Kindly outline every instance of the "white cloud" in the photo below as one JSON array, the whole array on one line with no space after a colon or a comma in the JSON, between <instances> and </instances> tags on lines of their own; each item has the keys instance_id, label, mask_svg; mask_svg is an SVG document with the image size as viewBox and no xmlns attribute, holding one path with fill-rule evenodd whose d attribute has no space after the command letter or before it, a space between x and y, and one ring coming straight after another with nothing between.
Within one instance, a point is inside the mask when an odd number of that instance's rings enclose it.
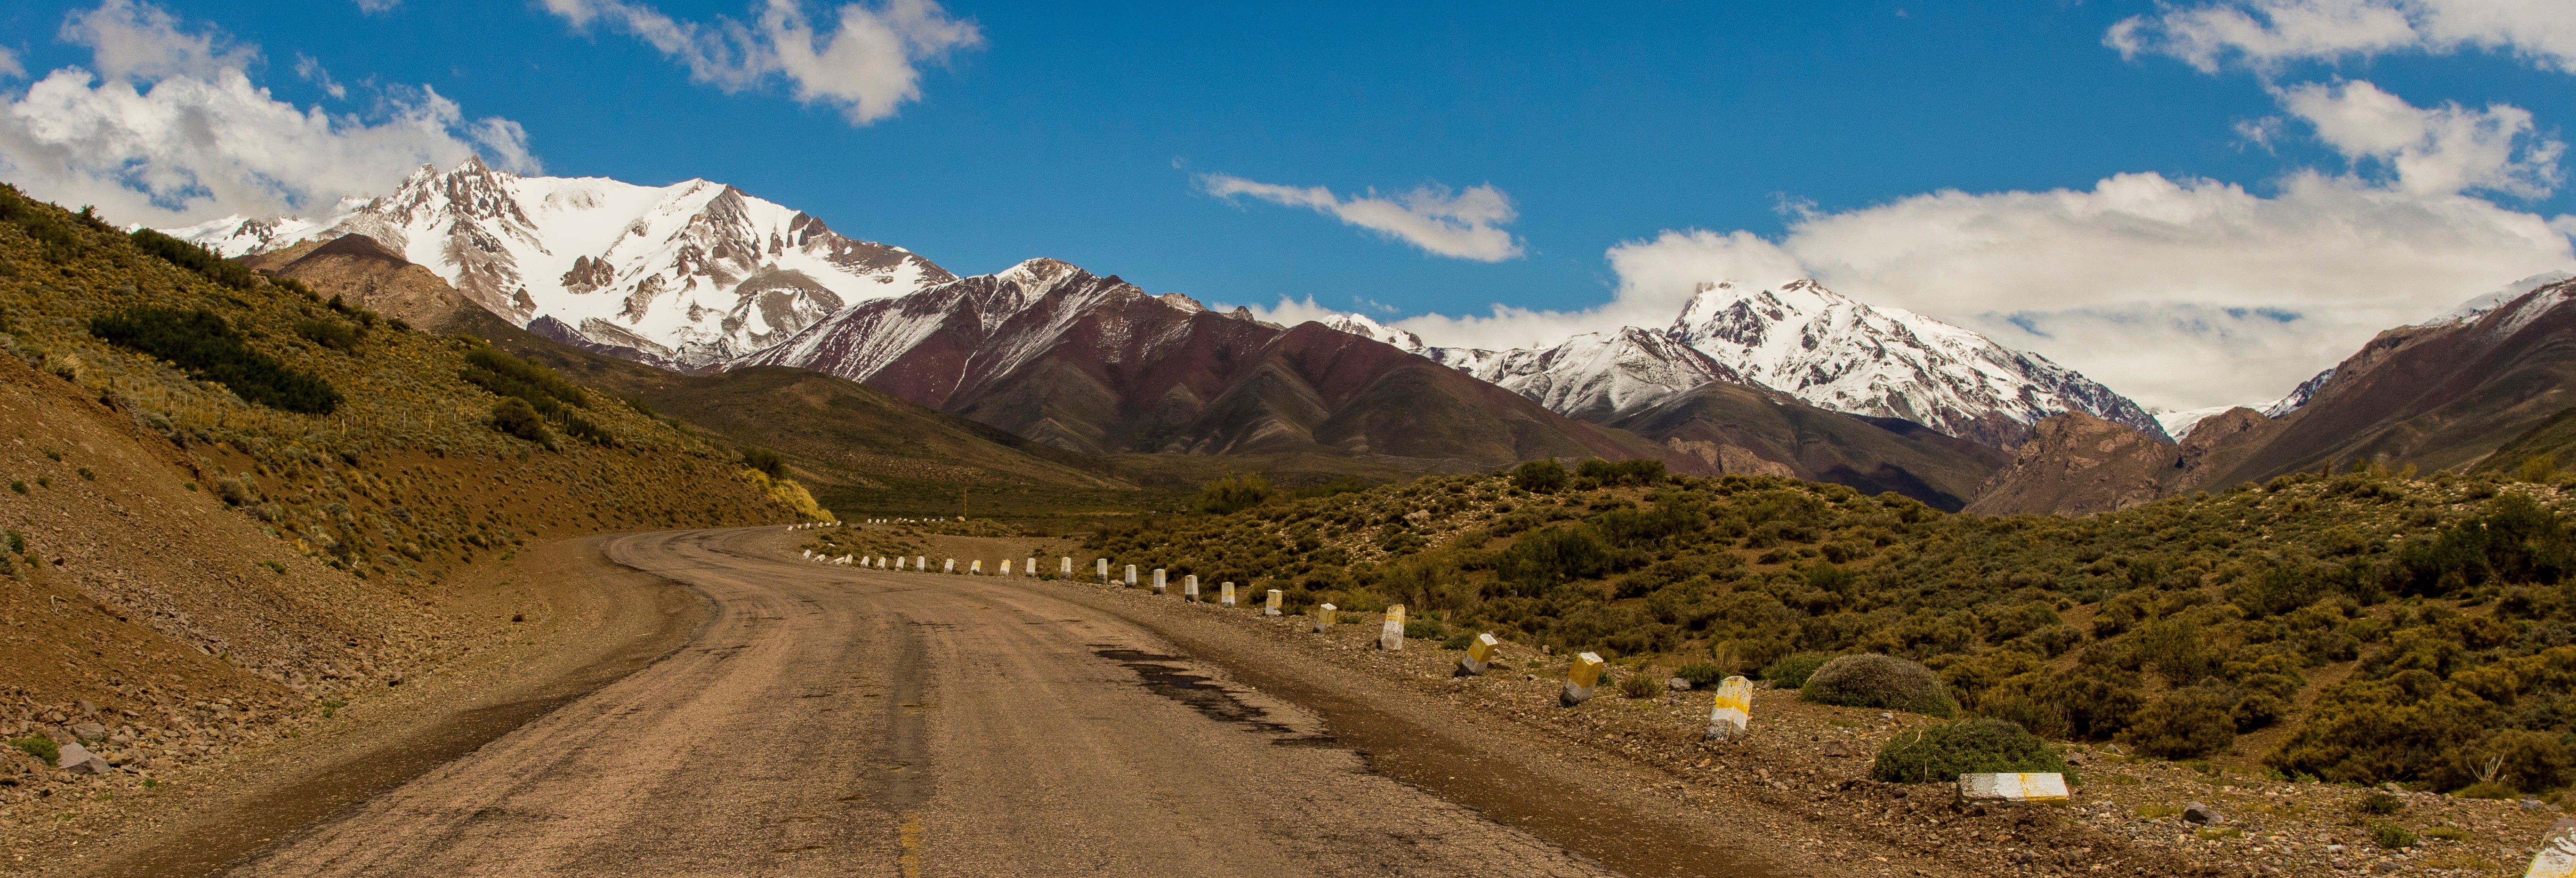
<instances>
[{"instance_id":1,"label":"white cloud","mask_svg":"<svg viewBox=\"0 0 2576 878\"><path fill-rule=\"evenodd\" d=\"M334 99L342 99L346 97L346 88L334 79L318 60L299 51L295 56L295 71L298 77L313 83L322 89Z\"/></svg>"},{"instance_id":2,"label":"white cloud","mask_svg":"<svg viewBox=\"0 0 2576 878\"><path fill-rule=\"evenodd\" d=\"M896 114L899 105L920 98L918 63L943 59L955 50L982 45L981 29L972 21L953 18L934 0L889 0L876 8L855 2L838 8L838 30L820 36L796 0L769 0L751 24L720 17L711 24L678 21L649 6L610 0L544 0L545 8L580 29L600 20L620 27L688 67L693 78L732 93L755 87L774 74L791 81L797 101L836 106L853 125L864 125Z\"/></svg>"},{"instance_id":3,"label":"white cloud","mask_svg":"<svg viewBox=\"0 0 2576 878\"><path fill-rule=\"evenodd\" d=\"M0 174L37 197L70 205L94 204L115 221L167 226L237 214L264 216L323 207L343 196L380 192L423 163L450 164L481 151L497 166L525 172L540 170L517 124L496 117L469 122L455 103L426 88L389 90L372 118L331 114L278 101L251 81L244 67L259 57L258 48L235 45L217 31L189 32L158 7L119 0L109 0L96 9L71 15L61 36L93 49L95 72L73 66L54 71L16 95L0 95Z\"/></svg>"},{"instance_id":4,"label":"white cloud","mask_svg":"<svg viewBox=\"0 0 2576 878\"><path fill-rule=\"evenodd\" d=\"M401 0L355 0L355 4L359 7L362 12L369 14L379 14L388 12L400 5Z\"/></svg>"},{"instance_id":5,"label":"white cloud","mask_svg":"<svg viewBox=\"0 0 2576 878\"><path fill-rule=\"evenodd\" d=\"M1262 183L1220 173L1199 176L1199 183L1210 195L1230 199L1239 194L1286 206L1308 208L1413 245L1435 255L1493 263L1522 256L1522 248L1502 226L1512 222L1517 215L1506 194L1489 183L1453 193L1445 187L1426 185L1392 198L1379 196L1373 189L1367 195L1341 198L1324 187L1296 187Z\"/></svg>"},{"instance_id":6,"label":"white cloud","mask_svg":"<svg viewBox=\"0 0 2576 878\"><path fill-rule=\"evenodd\" d=\"M5 47L0 47L0 77L15 78L23 78L26 74L23 64L15 52Z\"/></svg>"},{"instance_id":7,"label":"white cloud","mask_svg":"<svg viewBox=\"0 0 2576 878\"><path fill-rule=\"evenodd\" d=\"M2544 141L2504 150L2495 144L2520 111L2506 106L2480 111L2383 106L2379 89L2357 82L2331 88L2283 90L2285 109L2358 164L2385 165L2384 175L2293 171L2267 197L2228 183L2144 173L2114 175L2084 189L1987 193L1940 191L1841 213L1796 212L1786 235L1774 241L1747 232L1673 231L1612 247L1607 256L1620 281L1609 303L1581 312L1539 312L1501 307L1482 317L1428 315L1396 323L1439 345L1522 346L1622 324L1659 326L1672 319L1702 280L1760 286L1804 276L1873 304L1897 306L1978 329L2007 345L2037 351L2153 406L2176 409L2268 399L2349 354L2380 329L2427 320L2463 299L2531 274L2576 266L2576 217L2545 218L2461 193L2473 188L2544 190L2558 179L2556 144Z\"/></svg>"},{"instance_id":8,"label":"white cloud","mask_svg":"<svg viewBox=\"0 0 2576 878\"><path fill-rule=\"evenodd\" d=\"M2317 138L2356 163L2377 163L2393 173L2399 187L2421 194L2487 190L2532 198L2545 197L2562 181L2558 162L2565 144L2535 135L2532 113L2519 107L2493 103L2483 110L2467 110L2454 103L2431 109L2418 108L2366 81L2332 84L2304 84L2275 91L2284 108L2314 128Z\"/></svg>"},{"instance_id":9,"label":"white cloud","mask_svg":"<svg viewBox=\"0 0 2576 878\"><path fill-rule=\"evenodd\" d=\"M2449 53L2464 48L2508 51L2541 67L2576 73L2576 15L2565 0L2219 0L2199 5L2164 5L2156 15L2126 18L2108 31L2104 42L2129 58L2148 53L2172 56L2208 73L2232 62L2267 72L2291 60L2327 60L2402 52Z\"/></svg>"}]
</instances>

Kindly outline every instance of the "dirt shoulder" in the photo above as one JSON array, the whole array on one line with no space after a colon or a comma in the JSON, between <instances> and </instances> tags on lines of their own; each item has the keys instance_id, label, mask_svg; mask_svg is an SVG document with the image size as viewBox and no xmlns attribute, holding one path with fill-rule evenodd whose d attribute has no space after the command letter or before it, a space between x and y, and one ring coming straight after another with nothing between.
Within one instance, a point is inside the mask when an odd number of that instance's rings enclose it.
<instances>
[{"instance_id":1,"label":"dirt shoulder","mask_svg":"<svg viewBox=\"0 0 2576 878\"><path fill-rule=\"evenodd\" d=\"M12 855L0 871L48 875L203 875L219 871L332 815L467 752L560 705L657 660L688 640L708 616L706 602L685 588L605 561L598 548L609 536L531 544L509 561L476 567L456 592L506 598L537 609L480 644L453 644L467 655L389 685L354 694L327 716L315 712L242 726L220 757L147 779L127 774L48 784L40 790L42 811L7 827Z\"/></svg>"}]
</instances>

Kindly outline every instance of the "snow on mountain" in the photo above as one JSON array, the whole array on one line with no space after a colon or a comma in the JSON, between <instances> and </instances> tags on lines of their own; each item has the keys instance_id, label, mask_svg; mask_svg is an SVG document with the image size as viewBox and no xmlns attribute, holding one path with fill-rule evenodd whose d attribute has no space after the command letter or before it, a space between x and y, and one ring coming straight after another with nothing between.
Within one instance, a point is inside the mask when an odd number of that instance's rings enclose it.
<instances>
[{"instance_id":1,"label":"snow on mountain","mask_svg":"<svg viewBox=\"0 0 2576 878\"><path fill-rule=\"evenodd\" d=\"M2422 325L2461 324L2471 322L2503 305L2541 288L2576 278L2576 274L2555 271L2534 275L2506 285L2491 293L2468 300L2452 310Z\"/></svg>"},{"instance_id":2,"label":"snow on mountain","mask_svg":"<svg viewBox=\"0 0 2576 878\"><path fill-rule=\"evenodd\" d=\"M1154 296L1115 277L1100 278L1062 261L1032 258L999 273L957 279L920 290L919 294L862 303L812 323L781 343L728 363L728 367L782 365L812 369L867 383L901 359L937 341L943 330L956 330L956 349L941 359L945 376L897 376L905 387L942 379L950 385L917 396L943 400L959 386L979 378L1010 373L1053 346L1085 315L1107 304L1148 300L1186 312L1206 310L1199 302L1177 294Z\"/></svg>"},{"instance_id":3,"label":"snow on mountain","mask_svg":"<svg viewBox=\"0 0 2576 878\"><path fill-rule=\"evenodd\" d=\"M1634 327L1577 336L1551 348L1496 351L1426 346L1410 333L1347 314L1325 325L1388 342L1520 393L1564 414L1593 419L1636 409L1711 379L1783 391L1818 407L1854 414L1908 419L1946 433L1998 445L2014 445L2039 418L2079 410L2161 437L2168 431L2141 407L2096 382L2034 354L2007 349L1975 332L1895 308L1876 308L1832 292L1811 281L1799 281L1760 291L1719 283L1704 284L1673 324L1656 330Z\"/></svg>"},{"instance_id":4,"label":"snow on mountain","mask_svg":"<svg viewBox=\"0 0 2576 878\"><path fill-rule=\"evenodd\" d=\"M2205 419L2239 407L2232 404L2171 412L2155 412L2155 418L2168 436L2179 442L2188 436L2192 429Z\"/></svg>"},{"instance_id":5,"label":"snow on mountain","mask_svg":"<svg viewBox=\"0 0 2576 878\"><path fill-rule=\"evenodd\" d=\"M2317 391L2335 376L2337 369L2330 367L2303 382L2283 397L2257 409L2268 418L2281 418L2297 410L2313 398Z\"/></svg>"},{"instance_id":6,"label":"snow on mountain","mask_svg":"<svg viewBox=\"0 0 2576 878\"><path fill-rule=\"evenodd\" d=\"M232 257L283 249L303 241L362 233L438 274L482 306L520 325L545 323L554 334L627 350L648 363L686 369L710 366L766 348L857 302L899 296L954 279L948 272L906 249L843 237L814 217L702 179L654 188L602 178L525 177L493 170L471 158L445 174L425 165L385 197L343 200L327 217L254 220L234 217L169 232Z\"/></svg>"}]
</instances>

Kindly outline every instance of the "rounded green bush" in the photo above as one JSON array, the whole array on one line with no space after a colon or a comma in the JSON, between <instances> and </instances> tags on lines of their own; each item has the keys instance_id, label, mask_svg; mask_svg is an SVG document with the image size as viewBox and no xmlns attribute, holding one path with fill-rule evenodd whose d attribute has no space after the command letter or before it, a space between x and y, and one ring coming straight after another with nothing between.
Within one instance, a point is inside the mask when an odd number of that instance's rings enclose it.
<instances>
[{"instance_id":1,"label":"rounded green bush","mask_svg":"<svg viewBox=\"0 0 2576 878\"><path fill-rule=\"evenodd\" d=\"M1978 718L1937 725L1909 734L1900 734L1881 747L1872 768L1872 778L1884 782L1909 783L1953 782L1963 773L2018 772L2068 772L2067 765L2054 749L2018 724L2001 720Z\"/></svg>"},{"instance_id":2,"label":"rounded green bush","mask_svg":"<svg viewBox=\"0 0 2576 878\"><path fill-rule=\"evenodd\" d=\"M1717 666L1705 663L1694 663L1681 666L1673 671L1672 676L1688 681L1695 688L1704 688L1720 682L1725 676Z\"/></svg>"},{"instance_id":3,"label":"rounded green bush","mask_svg":"<svg viewBox=\"0 0 2576 878\"><path fill-rule=\"evenodd\" d=\"M1759 676L1782 688L1802 688L1813 673L1833 657L1824 653L1798 653L1781 658L1762 670Z\"/></svg>"},{"instance_id":4,"label":"rounded green bush","mask_svg":"<svg viewBox=\"0 0 2576 878\"><path fill-rule=\"evenodd\" d=\"M1949 719L1958 711L1958 705L1934 673L1920 663L1879 654L1855 654L1835 658L1818 666L1801 687L1801 700L1830 705L1901 710Z\"/></svg>"}]
</instances>

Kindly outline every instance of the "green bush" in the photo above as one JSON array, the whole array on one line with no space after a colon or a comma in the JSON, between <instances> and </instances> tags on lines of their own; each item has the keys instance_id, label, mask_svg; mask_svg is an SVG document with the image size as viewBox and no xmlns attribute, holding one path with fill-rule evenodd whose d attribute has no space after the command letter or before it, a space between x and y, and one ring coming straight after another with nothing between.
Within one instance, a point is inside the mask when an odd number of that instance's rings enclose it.
<instances>
[{"instance_id":1,"label":"green bush","mask_svg":"<svg viewBox=\"0 0 2576 878\"><path fill-rule=\"evenodd\" d=\"M2370 827L2370 834L2374 842L2383 849L2395 850L2411 847L2417 844L2419 840L2414 834L2394 822L2381 821L2373 823Z\"/></svg>"},{"instance_id":2,"label":"green bush","mask_svg":"<svg viewBox=\"0 0 2576 878\"><path fill-rule=\"evenodd\" d=\"M786 477L787 472L786 463L782 456L768 449L753 447L742 450L742 462L745 467L759 471L773 479Z\"/></svg>"},{"instance_id":3,"label":"green bush","mask_svg":"<svg viewBox=\"0 0 2576 878\"><path fill-rule=\"evenodd\" d=\"M552 448L555 444L555 439L535 410L524 401L516 398L504 398L494 406L490 422L494 429L505 434Z\"/></svg>"},{"instance_id":4,"label":"green bush","mask_svg":"<svg viewBox=\"0 0 2576 878\"><path fill-rule=\"evenodd\" d=\"M1672 676L1688 681L1696 688L1703 688L1714 685L1722 680L1727 675L1716 665L1705 663L1684 664L1673 671Z\"/></svg>"},{"instance_id":5,"label":"green bush","mask_svg":"<svg viewBox=\"0 0 2576 878\"><path fill-rule=\"evenodd\" d=\"M212 281L234 289L251 290L260 284L259 276L246 266L224 259L202 246L187 242L147 228L134 231L129 237L138 249L201 275Z\"/></svg>"},{"instance_id":6,"label":"green bush","mask_svg":"<svg viewBox=\"0 0 2576 878\"><path fill-rule=\"evenodd\" d=\"M52 767L59 759L59 749L55 741L40 735L12 739L7 743L23 752L43 760L48 767Z\"/></svg>"},{"instance_id":7,"label":"green bush","mask_svg":"<svg viewBox=\"0 0 2576 878\"><path fill-rule=\"evenodd\" d=\"M1606 486L1615 485L1647 486L1664 482L1667 477L1666 466L1661 460L1633 459L1614 463L1599 459L1590 459L1580 463L1575 475Z\"/></svg>"},{"instance_id":8,"label":"green bush","mask_svg":"<svg viewBox=\"0 0 2576 878\"><path fill-rule=\"evenodd\" d=\"M1879 750L1872 768L1872 778L1883 782L1900 783L1955 782L1961 774L2008 772L2068 772L2068 766L2052 747L2014 722L1979 718L1942 724L1892 738Z\"/></svg>"},{"instance_id":9,"label":"green bush","mask_svg":"<svg viewBox=\"0 0 2576 878\"><path fill-rule=\"evenodd\" d=\"M1468 649L1474 641L1474 636L1466 633L1461 632L1450 636L1443 640L1441 646L1445 650L1451 650L1462 651Z\"/></svg>"},{"instance_id":10,"label":"green bush","mask_svg":"<svg viewBox=\"0 0 2576 878\"><path fill-rule=\"evenodd\" d=\"M1837 657L1816 668L1801 688L1802 701L1843 706L1901 710L1945 718L1955 715L1959 707L1935 674L1920 663L1885 655L1867 653Z\"/></svg>"},{"instance_id":11,"label":"green bush","mask_svg":"<svg viewBox=\"0 0 2576 878\"><path fill-rule=\"evenodd\" d=\"M294 322L295 333L307 340L333 349L345 351L353 350L359 342L359 334L355 328L337 321L305 319Z\"/></svg>"},{"instance_id":12,"label":"green bush","mask_svg":"<svg viewBox=\"0 0 2576 878\"><path fill-rule=\"evenodd\" d=\"M287 367L275 358L250 348L239 331L209 310L180 311L176 309L137 307L93 317L88 325L92 336L169 361L194 377L220 383L248 402L288 411L309 414L326 414L335 410L342 397L325 379Z\"/></svg>"},{"instance_id":13,"label":"green bush","mask_svg":"<svg viewBox=\"0 0 2576 878\"><path fill-rule=\"evenodd\" d=\"M1257 474L1243 474L1221 478L1208 483L1200 491L1192 505L1201 513L1216 515L1227 515L1260 505L1278 494L1266 479Z\"/></svg>"},{"instance_id":14,"label":"green bush","mask_svg":"<svg viewBox=\"0 0 2576 878\"><path fill-rule=\"evenodd\" d=\"M1648 698L1661 694L1667 690L1666 683L1646 673L1633 673L1620 679L1616 688L1628 698Z\"/></svg>"},{"instance_id":15,"label":"green bush","mask_svg":"<svg viewBox=\"0 0 2576 878\"><path fill-rule=\"evenodd\" d=\"M1425 618L1412 618L1407 621L1403 628L1405 638L1415 640L1436 640L1447 636L1444 627L1436 620Z\"/></svg>"},{"instance_id":16,"label":"green bush","mask_svg":"<svg viewBox=\"0 0 2576 878\"><path fill-rule=\"evenodd\" d=\"M1803 688L1813 673L1834 657L1828 654L1811 652L1793 654L1779 659L1760 671L1760 677L1781 688Z\"/></svg>"},{"instance_id":17,"label":"green bush","mask_svg":"<svg viewBox=\"0 0 2576 878\"><path fill-rule=\"evenodd\" d=\"M2374 790L2366 794L2355 802L2355 808L2363 813L2384 816L2396 814L2404 808L2404 801L2393 794L2383 791Z\"/></svg>"},{"instance_id":18,"label":"green bush","mask_svg":"<svg viewBox=\"0 0 2576 878\"><path fill-rule=\"evenodd\" d=\"M1562 490L1570 478L1564 467L1551 458L1523 463L1512 470L1512 481L1515 487L1533 493L1547 494Z\"/></svg>"},{"instance_id":19,"label":"green bush","mask_svg":"<svg viewBox=\"0 0 2576 878\"><path fill-rule=\"evenodd\" d=\"M2235 699L2217 687L2193 686L2169 691L2137 712L2130 727L2118 736L2120 740L2148 754L2173 759L2193 758L2223 750L2234 742L2238 725L2231 713Z\"/></svg>"}]
</instances>

